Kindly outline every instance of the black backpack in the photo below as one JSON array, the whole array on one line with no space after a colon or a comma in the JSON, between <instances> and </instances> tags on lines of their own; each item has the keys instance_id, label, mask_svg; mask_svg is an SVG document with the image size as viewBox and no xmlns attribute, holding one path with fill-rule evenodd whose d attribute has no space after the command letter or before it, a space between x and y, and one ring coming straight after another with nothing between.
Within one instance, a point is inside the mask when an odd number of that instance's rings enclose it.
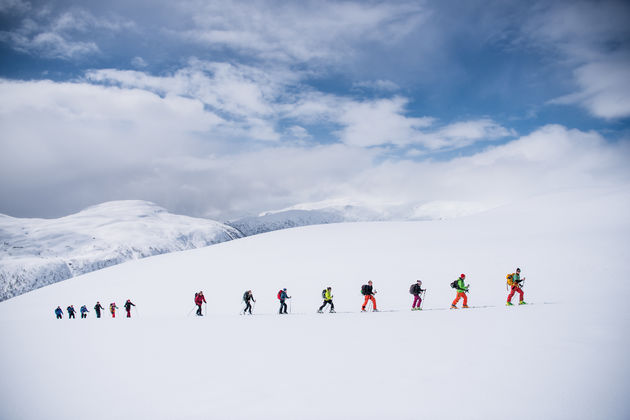
<instances>
[{"instance_id":1,"label":"black backpack","mask_svg":"<svg viewBox=\"0 0 630 420\"><path fill-rule=\"evenodd\" d=\"M368 291L367 292L368 286L369 285L362 285L361 290L361 294L363 295L367 295Z\"/></svg>"},{"instance_id":2,"label":"black backpack","mask_svg":"<svg viewBox=\"0 0 630 420\"><path fill-rule=\"evenodd\" d=\"M248 298L248 293L249 295L248 291L246 291L243 296L243 301L247 302Z\"/></svg>"},{"instance_id":3,"label":"black backpack","mask_svg":"<svg viewBox=\"0 0 630 420\"><path fill-rule=\"evenodd\" d=\"M414 294L416 293L415 289L416 283L415 283L411 285L409 291L410 294Z\"/></svg>"},{"instance_id":4,"label":"black backpack","mask_svg":"<svg viewBox=\"0 0 630 420\"><path fill-rule=\"evenodd\" d=\"M326 299L326 293L327 289L324 289L322 292L322 298Z\"/></svg>"},{"instance_id":5,"label":"black backpack","mask_svg":"<svg viewBox=\"0 0 630 420\"><path fill-rule=\"evenodd\" d=\"M458 284L459 280L457 280L453 281L450 285L451 287L456 289L458 288Z\"/></svg>"}]
</instances>

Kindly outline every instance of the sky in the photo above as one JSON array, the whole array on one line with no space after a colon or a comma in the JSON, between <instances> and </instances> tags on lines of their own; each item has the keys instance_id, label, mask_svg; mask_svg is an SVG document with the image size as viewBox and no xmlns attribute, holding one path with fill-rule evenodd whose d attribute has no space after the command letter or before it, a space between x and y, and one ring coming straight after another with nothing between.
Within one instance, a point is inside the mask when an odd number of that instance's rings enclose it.
<instances>
[{"instance_id":1,"label":"sky","mask_svg":"<svg viewBox=\"0 0 630 420\"><path fill-rule=\"evenodd\" d=\"M630 43L630 4L622 1L300 1L218 1L204 0L46 1L0 0L0 213L16 217L60 217L106 201L129 199L149 200L173 212L223 221L285 208L317 208L333 202L375 206L416 203L437 208L487 208L543 194L579 188L626 188L630 181Z\"/></svg>"}]
</instances>

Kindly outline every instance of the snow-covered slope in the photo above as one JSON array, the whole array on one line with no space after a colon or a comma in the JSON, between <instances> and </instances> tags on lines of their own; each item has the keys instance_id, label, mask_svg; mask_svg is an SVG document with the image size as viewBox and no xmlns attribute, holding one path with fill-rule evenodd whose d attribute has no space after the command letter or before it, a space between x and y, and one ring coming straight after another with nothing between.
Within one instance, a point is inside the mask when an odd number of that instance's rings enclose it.
<instances>
[{"instance_id":1,"label":"snow-covered slope","mask_svg":"<svg viewBox=\"0 0 630 420\"><path fill-rule=\"evenodd\" d=\"M126 261L164 253L201 247L233 239L242 236L235 229L214 221L171 214L164 209L148 202L140 201L115 201L92 207L73 215L57 219L21 219L0 215L0 301L43 286Z\"/></svg>"},{"instance_id":2,"label":"snow-covered slope","mask_svg":"<svg viewBox=\"0 0 630 420\"><path fill-rule=\"evenodd\" d=\"M626 390L630 384L630 366L626 363L630 326L630 311L622 300L630 291L630 284L620 280L630 259L630 190L602 192L571 192L541 197L516 205L451 220L418 222L343 223L291 229L254 236L209 247L132 261L52 285L0 303L0 370L3 374L0 383L0 418L20 419L113 418L122 416L141 419L269 419L279 417L301 419L410 419L414 418L465 419L628 419L630 411ZM53 309L57 306L121 303L129 297L137 304L132 319L95 319L92 312L87 320L54 320ZM520 266L524 272L527 306L505 308L505 274ZM471 286L469 304L480 308L447 310L455 294L448 284L463 272ZM360 285L373 279L381 313L360 313ZM411 313L408 286L419 277L427 289L424 311ZM322 288L332 285L337 314L317 314ZM207 317L191 316L193 293L203 289L208 300ZM292 315L278 316L276 293L283 286L292 296ZM253 317L239 315L242 292L251 288L257 301Z\"/></svg>"}]
</instances>

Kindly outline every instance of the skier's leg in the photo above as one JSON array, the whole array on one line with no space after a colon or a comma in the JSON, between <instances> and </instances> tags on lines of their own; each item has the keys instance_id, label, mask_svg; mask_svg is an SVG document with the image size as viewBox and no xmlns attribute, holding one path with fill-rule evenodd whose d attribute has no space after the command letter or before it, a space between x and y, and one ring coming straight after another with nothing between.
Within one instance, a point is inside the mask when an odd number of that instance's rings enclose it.
<instances>
[{"instance_id":1,"label":"skier's leg","mask_svg":"<svg viewBox=\"0 0 630 420\"><path fill-rule=\"evenodd\" d=\"M328 302L330 302L330 306L331 306L330 310L331 312L334 311L334 304L332 300L332 299Z\"/></svg>"},{"instance_id":2,"label":"skier's leg","mask_svg":"<svg viewBox=\"0 0 630 420\"><path fill-rule=\"evenodd\" d=\"M376 300L375 300L374 296L370 295L370 300L372 301L373 309L373 310L377 310Z\"/></svg>"},{"instance_id":3,"label":"skier's leg","mask_svg":"<svg viewBox=\"0 0 630 420\"><path fill-rule=\"evenodd\" d=\"M507 302L510 303L515 293L516 289L513 285L507 299Z\"/></svg>"},{"instance_id":4,"label":"skier's leg","mask_svg":"<svg viewBox=\"0 0 630 420\"><path fill-rule=\"evenodd\" d=\"M452 303L452 306L456 306L459 301L461 293L458 292L456 296L456 297Z\"/></svg>"},{"instance_id":5,"label":"skier's leg","mask_svg":"<svg viewBox=\"0 0 630 420\"><path fill-rule=\"evenodd\" d=\"M321 312L325 306L326 306L327 302L325 299L323 303L319 308L319 309L317 310Z\"/></svg>"},{"instance_id":6,"label":"skier's leg","mask_svg":"<svg viewBox=\"0 0 630 420\"><path fill-rule=\"evenodd\" d=\"M366 295L364 301L363 305L362 306L362 310L366 310L365 309L370 298L370 296L368 295Z\"/></svg>"},{"instance_id":7,"label":"skier's leg","mask_svg":"<svg viewBox=\"0 0 630 420\"><path fill-rule=\"evenodd\" d=\"M519 293L520 297L519 301L522 302L524 301L524 294L523 290L519 287L517 287L516 291Z\"/></svg>"},{"instance_id":8,"label":"skier's leg","mask_svg":"<svg viewBox=\"0 0 630 420\"><path fill-rule=\"evenodd\" d=\"M466 307L467 305L467 297L466 293L462 292L463 300L463 306Z\"/></svg>"}]
</instances>

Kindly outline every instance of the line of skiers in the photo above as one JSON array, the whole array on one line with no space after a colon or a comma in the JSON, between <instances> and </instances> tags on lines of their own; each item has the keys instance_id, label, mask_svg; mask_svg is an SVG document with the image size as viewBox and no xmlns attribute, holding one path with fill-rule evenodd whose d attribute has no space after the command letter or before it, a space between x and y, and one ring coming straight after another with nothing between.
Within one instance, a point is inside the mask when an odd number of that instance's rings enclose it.
<instances>
[{"instance_id":1,"label":"line of skiers","mask_svg":"<svg viewBox=\"0 0 630 420\"><path fill-rule=\"evenodd\" d=\"M127 318L131 318L131 307L136 305L129 300L131 299L127 299L126 303L123 305L125 309L127 314ZM94 307L95 312L97 318L101 318L101 311L105 309L98 300ZM73 305L67 306L68 318L74 320L76 311ZM116 315L116 309L119 309L113 301L109 306L110 313L113 319ZM57 319L63 319L63 311L59 305L54 312ZM87 314L90 312L84 304L80 309L82 319L87 318Z\"/></svg>"},{"instance_id":2,"label":"line of skiers","mask_svg":"<svg viewBox=\"0 0 630 420\"><path fill-rule=\"evenodd\" d=\"M515 293L519 294L519 305L526 304L522 287L525 278L520 276L521 271L518 267L514 273L509 273L506 277L506 285L510 292L507 298L506 306L513 306L511 301ZM456 289L457 294L451 305L450 309L458 309L457 305L460 299L464 300L461 308L469 308L467 295L470 285L465 284L466 274L461 274L458 279L451 283L451 287ZM377 292L373 287L372 280L361 286L361 294L365 297L360 311L365 312L370 303L373 311L378 312L375 296ZM411 310L422 310L422 296L427 292L422 287L422 281L418 280L410 286L409 292L413 295L413 300ZM329 304L331 313L335 313L332 291L332 287L329 286L322 291L323 304L318 308L317 313L323 313L324 308ZM279 314L288 314L286 301L292 298L287 293L287 288L278 291L277 298L280 304ZM251 290L246 290L242 299L245 304L242 314L252 314L252 303L256 303ZM195 293L194 302L197 307L196 316L203 316L202 306L206 301L203 291ZM131 318L131 306L137 306L128 299L124 305L127 313L127 318ZM94 307L97 318L101 318L101 312L104 308L98 301ZM75 318L76 309L71 304L67 309L69 319ZM55 310L56 319L62 319L64 314L59 305ZM109 307L112 318L115 318L117 306L112 302ZM84 305L80 308L81 318L87 318L88 308Z\"/></svg>"},{"instance_id":3,"label":"line of skiers","mask_svg":"<svg viewBox=\"0 0 630 420\"><path fill-rule=\"evenodd\" d=\"M519 305L527 304L524 300L524 294L521 283L525 282L525 276L521 279L520 274L521 270L518 267L515 272L511 273L506 276L507 281L506 286L509 288L510 292L507 298L506 306L513 306L511 301L515 293L519 293L520 297L519 301ZM456 296L451 305L450 309L458 309L457 304L461 298L463 302L462 308L469 308L467 295L470 285L465 284L466 274L461 274L458 279L451 283L451 287L457 290ZM373 311L378 311L375 296L377 292L373 287L373 283L371 280L361 287L361 294L365 297L361 309L362 312L366 312L366 309L370 303ZM411 285L409 291L413 296L411 311L421 310L423 301L422 296L426 293L426 289L422 289L422 280L418 280ZM324 308L329 304L331 313L335 313L332 291L332 287L329 286L322 291L323 304L317 310L318 313L323 313ZM277 298L280 303L279 314L287 314L287 307L286 300L291 299L287 293L287 289L284 288L278 291ZM252 314L252 308L251 301L256 302L254 298L251 290L247 290L242 297L246 305L242 312L244 314Z\"/></svg>"}]
</instances>

